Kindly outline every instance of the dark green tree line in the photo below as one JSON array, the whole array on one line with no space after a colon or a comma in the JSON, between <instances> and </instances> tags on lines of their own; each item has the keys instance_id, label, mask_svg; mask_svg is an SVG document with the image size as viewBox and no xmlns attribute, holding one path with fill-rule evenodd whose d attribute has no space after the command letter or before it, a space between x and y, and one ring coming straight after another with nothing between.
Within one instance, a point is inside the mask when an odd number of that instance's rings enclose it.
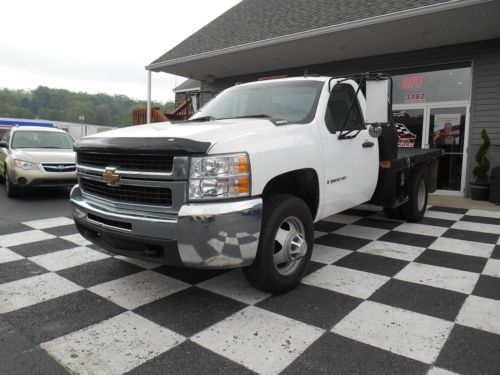
<instances>
[{"instance_id":1,"label":"dark green tree line","mask_svg":"<svg viewBox=\"0 0 500 375\"><path fill-rule=\"evenodd\" d=\"M63 89L56 89L40 86L36 89L31 91L0 89L0 117L6 117L32 119L40 119L56 121L79 122L79 116L83 114L85 118L85 123L107 126L127 126L132 124L132 113L134 109L146 107L146 102L135 100L123 95L91 94L80 92L73 92ZM156 107L160 107L164 112L169 112L173 109L174 103L170 101L165 103L152 103Z\"/></svg>"}]
</instances>

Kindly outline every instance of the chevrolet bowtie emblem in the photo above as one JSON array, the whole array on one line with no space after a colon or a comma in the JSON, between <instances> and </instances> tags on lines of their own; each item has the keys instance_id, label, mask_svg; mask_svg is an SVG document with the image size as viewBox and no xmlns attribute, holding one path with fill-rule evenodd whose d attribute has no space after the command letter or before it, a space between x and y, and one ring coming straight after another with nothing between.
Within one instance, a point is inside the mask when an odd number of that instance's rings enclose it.
<instances>
[{"instance_id":1,"label":"chevrolet bowtie emblem","mask_svg":"<svg viewBox=\"0 0 500 375\"><path fill-rule=\"evenodd\" d=\"M113 168L107 167L106 168L102 175L102 181L106 183L106 185L111 186L115 186L119 184L120 179L120 175L115 173L117 168Z\"/></svg>"}]
</instances>

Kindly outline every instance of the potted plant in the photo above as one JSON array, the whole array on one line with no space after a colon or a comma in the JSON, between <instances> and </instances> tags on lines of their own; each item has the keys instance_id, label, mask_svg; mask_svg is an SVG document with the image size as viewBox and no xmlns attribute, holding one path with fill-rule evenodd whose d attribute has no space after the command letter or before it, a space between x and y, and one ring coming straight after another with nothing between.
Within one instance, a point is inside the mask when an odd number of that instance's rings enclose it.
<instances>
[{"instance_id":1,"label":"potted plant","mask_svg":"<svg viewBox=\"0 0 500 375\"><path fill-rule=\"evenodd\" d=\"M490 168L490 162L486 155L490 145L490 140L486 130L482 129L481 135L483 142L479 148L476 154L475 159L477 164L474 168L472 172L475 178L475 182L470 182L469 186L470 188L470 195L473 200L480 200L484 201L488 200L489 192L489 183L488 172Z\"/></svg>"}]
</instances>

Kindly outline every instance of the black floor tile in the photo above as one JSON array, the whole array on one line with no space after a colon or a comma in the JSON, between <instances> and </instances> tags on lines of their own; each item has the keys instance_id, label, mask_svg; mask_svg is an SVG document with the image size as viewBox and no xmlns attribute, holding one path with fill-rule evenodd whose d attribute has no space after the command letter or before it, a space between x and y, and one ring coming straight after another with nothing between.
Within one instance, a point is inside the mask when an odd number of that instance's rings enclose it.
<instances>
[{"instance_id":1,"label":"black floor tile","mask_svg":"<svg viewBox=\"0 0 500 375\"><path fill-rule=\"evenodd\" d=\"M441 367L457 373L464 374L497 375L500 374L500 335L495 334L459 325L455 325L437 360L436 364Z\"/></svg>"},{"instance_id":2,"label":"black floor tile","mask_svg":"<svg viewBox=\"0 0 500 375\"><path fill-rule=\"evenodd\" d=\"M0 219L0 235L4 235L33 230L34 229L30 227L23 224Z\"/></svg>"},{"instance_id":3,"label":"black floor tile","mask_svg":"<svg viewBox=\"0 0 500 375\"><path fill-rule=\"evenodd\" d=\"M207 291L194 287L192 287L140 307L135 310L135 312L154 322L179 333L185 336L190 336L224 319L234 313L247 306L247 305L229 298Z\"/></svg>"},{"instance_id":4,"label":"black floor tile","mask_svg":"<svg viewBox=\"0 0 500 375\"><path fill-rule=\"evenodd\" d=\"M332 232L346 225L344 224L336 223L334 222L324 221L320 221L314 224L314 229L315 231L326 232Z\"/></svg>"},{"instance_id":5,"label":"black floor tile","mask_svg":"<svg viewBox=\"0 0 500 375\"><path fill-rule=\"evenodd\" d=\"M73 224L69 224L71 225L67 225L50 228L44 229L43 231L59 237L61 236L70 235L78 233L78 231L75 225Z\"/></svg>"},{"instance_id":6,"label":"black floor tile","mask_svg":"<svg viewBox=\"0 0 500 375\"><path fill-rule=\"evenodd\" d=\"M349 215L365 217L370 216L376 213L376 211L361 209L355 208L351 208L353 209L349 209L342 212L342 214Z\"/></svg>"},{"instance_id":7,"label":"black floor tile","mask_svg":"<svg viewBox=\"0 0 500 375\"><path fill-rule=\"evenodd\" d=\"M66 278L81 286L88 288L93 286L130 275L144 270L144 269L131 263L112 258L108 258L65 269L57 272L61 276Z\"/></svg>"},{"instance_id":8,"label":"black floor tile","mask_svg":"<svg viewBox=\"0 0 500 375\"><path fill-rule=\"evenodd\" d=\"M315 243L323 245L336 247L345 249L350 250L356 250L364 246L372 241L369 240L347 236L330 233L324 236L320 237L315 240Z\"/></svg>"},{"instance_id":9,"label":"black floor tile","mask_svg":"<svg viewBox=\"0 0 500 375\"><path fill-rule=\"evenodd\" d=\"M0 284L35 276L48 272L46 269L26 259L20 259L12 262L0 263Z\"/></svg>"},{"instance_id":10,"label":"black floor tile","mask_svg":"<svg viewBox=\"0 0 500 375\"><path fill-rule=\"evenodd\" d=\"M58 238L46 240L10 247L8 248L22 256L29 257L46 254L51 252L68 249L74 248L79 246L71 242Z\"/></svg>"},{"instance_id":11,"label":"black floor tile","mask_svg":"<svg viewBox=\"0 0 500 375\"><path fill-rule=\"evenodd\" d=\"M53 359L43 350L36 344L23 335L4 318L0 317L0 374L11 375L24 375L28 374L47 375L54 375L67 374L67 371Z\"/></svg>"},{"instance_id":12,"label":"black floor tile","mask_svg":"<svg viewBox=\"0 0 500 375\"><path fill-rule=\"evenodd\" d=\"M460 220L460 221L464 221L471 222L487 224L500 225L500 219L498 218L486 217L474 216L464 215Z\"/></svg>"},{"instance_id":13,"label":"black floor tile","mask_svg":"<svg viewBox=\"0 0 500 375\"><path fill-rule=\"evenodd\" d=\"M335 265L354 269L358 270L392 277L404 268L409 262L387 257L361 253L353 252L334 263Z\"/></svg>"},{"instance_id":14,"label":"black floor tile","mask_svg":"<svg viewBox=\"0 0 500 375\"><path fill-rule=\"evenodd\" d=\"M391 279L373 294L369 299L373 301L396 307L439 318L448 320L453 322L458 314L467 296L464 294L439 288L407 282L395 279Z\"/></svg>"},{"instance_id":15,"label":"black floor tile","mask_svg":"<svg viewBox=\"0 0 500 375\"><path fill-rule=\"evenodd\" d=\"M127 373L129 375L151 375L170 374L181 375L204 374L226 374L230 375L237 374L255 374L255 373L197 344L188 340L172 349L150 360Z\"/></svg>"},{"instance_id":16,"label":"black floor tile","mask_svg":"<svg viewBox=\"0 0 500 375\"><path fill-rule=\"evenodd\" d=\"M314 272L315 272L321 268L322 268L326 265L323 263L312 261L310 261L307 269L304 275L304 277Z\"/></svg>"},{"instance_id":17,"label":"black floor tile","mask_svg":"<svg viewBox=\"0 0 500 375\"><path fill-rule=\"evenodd\" d=\"M487 261L487 259L479 257L465 255L429 249L427 249L414 261L417 262L438 266L452 268L460 270L481 273Z\"/></svg>"},{"instance_id":18,"label":"black floor tile","mask_svg":"<svg viewBox=\"0 0 500 375\"><path fill-rule=\"evenodd\" d=\"M494 259L500 259L500 245L496 245L492 253L491 258Z\"/></svg>"},{"instance_id":19,"label":"black floor tile","mask_svg":"<svg viewBox=\"0 0 500 375\"><path fill-rule=\"evenodd\" d=\"M377 240L401 244L419 247L423 247L427 248L438 238L436 237L419 234L415 234L396 231L392 231L387 233Z\"/></svg>"},{"instance_id":20,"label":"black floor tile","mask_svg":"<svg viewBox=\"0 0 500 375\"><path fill-rule=\"evenodd\" d=\"M401 225L402 222L397 221L393 221L381 219L365 218L362 219L357 221L352 224L354 224L362 226L372 227L382 229L391 230L400 225Z\"/></svg>"},{"instance_id":21,"label":"black floor tile","mask_svg":"<svg viewBox=\"0 0 500 375\"><path fill-rule=\"evenodd\" d=\"M500 278L485 275L481 275L478 281L472 294L483 297L493 299L500 300Z\"/></svg>"},{"instance_id":22,"label":"black floor tile","mask_svg":"<svg viewBox=\"0 0 500 375\"><path fill-rule=\"evenodd\" d=\"M353 340L331 333L327 333L322 336L314 343L282 372L282 374L319 374L342 375L351 374L366 375L409 374L416 375L420 374L424 375L428 371L429 366L417 361Z\"/></svg>"},{"instance_id":23,"label":"black floor tile","mask_svg":"<svg viewBox=\"0 0 500 375\"><path fill-rule=\"evenodd\" d=\"M174 267L164 265L153 269L153 271L161 273L168 276L194 285L223 274L229 270L212 270L194 269Z\"/></svg>"},{"instance_id":24,"label":"black floor tile","mask_svg":"<svg viewBox=\"0 0 500 375\"><path fill-rule=\"evenodd\" d=\"M457 221L441 219L428 217L424 217L419 223L422 224L435 226L444 227L450 227Z\"/></svg>"},{"instance_id":25,"label":"black floor tile","mask_svg":"<svg viewBox=\"0 0 500 375\"><path fill-rule=\"evenodd\" d=\"M42 343L75 331L122 313L124 309L107 300L88 291L84 290L46 301L40 303L7 313L3 316L15 327L25 335L35 342Z\"/></svg>"},{"instance_id":26,"label":"black floor tile","mask_svg":"<svg viewBox=\"0 0 500 375\"><path fill-rule=\"evenodd\" d=\"M349 296L324 289L301 284L296 288L285 294L272 296L256 305L259 307L306 323L312 325L328 330L332 327L360 304L362 300Z\"/></svg>"},{"instance_id":27,"label":"black floor tile","mask_svg":"<svg viewBox=\"0 0 500 375\"><path fill-rule=\"evenodd\" d=\"M480 242L484 243L495 244L498 239L498 235L489 233L478 232L474 231L463 230L453 229L448 229L441 237L445 237L476 242Z\"/></svg>"},{"instance_id":28,"label":"black floor tile","mask_svg":"<svg viewBox=\"0 0 500 375\"><path fill-rule=\"evenodd\" d=\"M434 206L430 208L427 210L434 211L438 211L450 213L461 214L465 214L468 210L469 209L456 208L450 207Z\"/></svg>"}]
</instances>

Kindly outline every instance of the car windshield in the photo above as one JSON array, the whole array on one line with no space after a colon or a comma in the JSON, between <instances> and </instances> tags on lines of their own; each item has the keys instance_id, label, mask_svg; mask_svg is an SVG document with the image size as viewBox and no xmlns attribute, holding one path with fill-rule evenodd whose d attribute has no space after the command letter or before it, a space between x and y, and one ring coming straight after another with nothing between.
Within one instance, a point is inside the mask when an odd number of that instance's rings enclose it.
<instances>
[{"instance_id":1,"label":"car windshield","mask_svg":"<svg viewBox=\"0 0 500 375\"><path fill-rule=\"evenodd\" d=\"M236 86L224 91L207 104L190 119L195 121L250 117L265 117L282 120L286 123L308 123L313 119L324 82L313 80L291 80L287 81L277 81L261 82L257 84Z\"/></svg>"},{"instance_id":2,"label":"car windshield","mask_svg":"<svg viewBox=\"0 0 500 375\"><path fill-rule=\"evenodd\" d=\"M72 149L74 141L67 133L60 132L40 131L14 131L11 147L14 149L23 148L43 148L66 149Z\"/></svg>"}]
</instances>

